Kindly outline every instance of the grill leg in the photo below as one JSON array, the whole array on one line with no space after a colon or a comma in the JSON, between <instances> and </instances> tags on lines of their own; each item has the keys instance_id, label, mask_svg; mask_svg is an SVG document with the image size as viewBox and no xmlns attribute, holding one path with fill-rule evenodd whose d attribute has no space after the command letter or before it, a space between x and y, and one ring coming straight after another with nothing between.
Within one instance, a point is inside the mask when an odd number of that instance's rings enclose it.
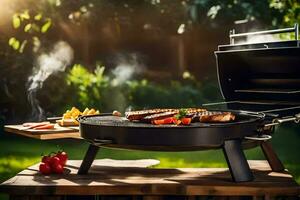
<instances>
[{"instance_id":1,"label":"grill leg","mask_svg":"<svg viewBox=\"0 0 300 200\"><path fill-rule=\"evenodd\" d=\"M272 170L272 171L279 172L284 171L285 168L284 167L282 163L279 159L272 147L271 143L268 141L261 143L261 147L266 158L267 159L270 166Z\"/></svg>"},{"instance_id":2,"label":"grill leg","mask_svg":"<svg viewBox=\"0 0 300 200\"><path fill-rule=\"evenodd\" d=\"M98 146L96 146L92 144L90 144L86 153L79 169L77 174L87 174L95 158L100 147Z\"/></svg>"},{"instance_id":3,"label":"grill leg","mask_svg":"<svg viewBox=\"0 0 300 200\"><path fill-rule=\"evenodd\" d=\"M233 181L237 182L241 182L252 181L254 178L249 166L249 165L244 154L241 143L241 140L228 140L224 142L223 151L230 171Z\"/></svg>"}]
</instances>

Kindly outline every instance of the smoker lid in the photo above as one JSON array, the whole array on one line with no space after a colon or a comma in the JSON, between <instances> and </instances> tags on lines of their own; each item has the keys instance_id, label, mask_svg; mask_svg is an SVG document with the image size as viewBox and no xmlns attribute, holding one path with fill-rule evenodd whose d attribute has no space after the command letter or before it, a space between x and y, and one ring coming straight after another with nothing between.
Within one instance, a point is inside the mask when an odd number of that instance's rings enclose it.
<instances>
[{"instance_id":1,"label":"smoker lid","mask_svg":"<svg viewBox=\"0 0 300 200\"><path fill-rule=\"evenodd\" d=\"M230 45L223 45L219 46L219 50L215 52L217 63L217 70L220 89L225 101L262 102L270 102L270 105L274 104L274 110L280 104L284 104L289 106L296 105L300 105L300 52L298 36L298 26L297 24L292 28L237 34L233 31L230 35L231 43ZM269 34L291 32L291 31L295 32L295 40L274 42L243 44L236 44L235 39L237 38L263 34Z\"/></svg>"},{"instance_id":2,"label":"smoker lid","mask_svg":"<svg viewBox=\"0 0 300 200\"><path fill-rule=\"evenodd\" d=\"M235 33L235 30L231 30L229 36L230 40L230 44L228 45L219 45L218 47L218 51L215 53L220 53L223 51L247 50L271 49L276 48L287 48L298 47L298 49L300 45L300 41L298 39L298 24L295 24L294 27L289 28L272 30L262 31L253 32L241 33ZM281 40L275 41L268 41L268 40L265 35L279 34L284 33L288 33L293 31L294 35L294 40L280 41ZM272 40L274 40L273 37Z\"/></svg>"}]
</instances>

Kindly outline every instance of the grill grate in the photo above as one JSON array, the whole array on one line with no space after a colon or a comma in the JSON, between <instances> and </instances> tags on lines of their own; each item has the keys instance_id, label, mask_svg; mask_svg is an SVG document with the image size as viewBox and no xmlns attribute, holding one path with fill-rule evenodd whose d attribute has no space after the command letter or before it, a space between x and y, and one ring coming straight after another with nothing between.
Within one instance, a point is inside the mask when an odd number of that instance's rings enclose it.
<instances>
[{"instance_id":1,"label":"grill grate","mask_svg":"<svg viewBox=\"0 0 300 200\"><path fill-rule=\"evenodd\" d=\"M229 126L246 123L253 122L257 120L257 116L262 118L264 116L259 114L257 115L250 115L246 113L233 113L236 117L234 121L230 122L209 123L195 122L187 126L181 125L169 124L159 125L155 125L148 123L130 121L125 118L126 117L108 116L86 116L82 117L79 119L80 123L81 123L98 126L120 127L142 128L190 128L211 127L215 126L218 127ZM207 114L211 114L222 113L221 111L214 111L210 112L204 112Z\"/></svg>"}]
</instances>

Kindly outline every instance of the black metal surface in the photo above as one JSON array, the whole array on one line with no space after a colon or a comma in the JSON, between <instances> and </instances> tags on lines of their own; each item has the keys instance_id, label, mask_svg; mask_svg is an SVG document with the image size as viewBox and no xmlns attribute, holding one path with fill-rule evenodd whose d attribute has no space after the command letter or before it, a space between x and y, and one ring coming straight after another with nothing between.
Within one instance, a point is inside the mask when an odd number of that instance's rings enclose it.
<instances>
[{"instance_id":1,"label":"black metal surface","mask_svg":"<svg viewBox=\"0 0 300 200\"><path fill-rule=\"evenodd\" d=\"M222 94L226 101L233 101L237 100L242 101L269 101L277 103L286 103L284 104L292 103L300 105L300 48L296 47L282 47L278 48L253 49L247 50L239 50L219 51L215 52L217 60L217 65L219 82Z\"/></svg>"},{"instance_id":2,"label":"black metal surface","mask_svg":"<svg viewBox=\"0 0 300 200\"><path fill-rule=\"evenodd\" d=\"M98 152L100 147L96 145L92 144L90 144L88 149L83 160L81 165L78 171L78 174L87 174Z\"/></svg>"},{"instance_id":3,"label":"black metal surface","mask_svg":"<svg viewBox=\"0 0 300 200\"><path fill-rule=\"evenodd\" d=\"M243 182L250 181L254 178L247 161L242 148L241 141L240 139L235 139L233 140L228 140L224 142L223 149L224 154L231 174L232 178L235 182Z\"/></svg>"},{"instance_id":4,"label":"black metal surface","mask_svg":"<svg viewBox=\"0 0 300 200\"><path fill-rule=\"evenodd\" d=\"M263 114L254 115L244 114L236 112L236 121L227 123L193 123L188 126L166 125L161 126L144 123L131 122L122 117L108 116L88 116L79 118L81 136L93 143L97 140L101 140L110 141L110 144L98 144L101 146L108 146L116 148L145 148L148 150L161 150L161 148L179 151L179 150L219 148L222 146L225 140L234 139L241 139L245 136L253 135L257 133L257 129L261 124L264 118Z\"/></svg>"},{"instance_id":5,"label":"black metal surface","mask_svg":"<svg viewBox=\"0 0 300 200\"><path fill-rule=\"evenodd\" d=\"M285 169L282 163L274 151L270 142L268 141L261 143L261 148L272 170L273 171L277 172L281 172L285 170Z\"/></svg>"}]
</instances>

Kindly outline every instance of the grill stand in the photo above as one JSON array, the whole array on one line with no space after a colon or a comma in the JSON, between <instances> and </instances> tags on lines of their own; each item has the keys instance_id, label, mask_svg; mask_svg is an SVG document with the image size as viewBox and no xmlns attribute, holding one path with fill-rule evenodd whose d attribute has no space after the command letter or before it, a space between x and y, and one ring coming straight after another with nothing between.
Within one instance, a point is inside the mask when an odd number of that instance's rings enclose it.
<instances>
[{"instance_id":1,"label":"grill stand","mask_svg":"<svg viewBox=\"0 0 300 200\"><path fill-rule=\"evenodd\" d=\"M244 182L253 180L254 178L249 166L249 165L245 156L242 148L242 144L241 140L235 139L237 140L228 140L224 142L223 148L223 152L225 156L228 165L233 181L238 182Z\"/></svg>"},{"instance_id":2,"label":"grill stand","mask_svg":"<svg viewBox=\"0 0 300 200\"><path fill-rule=\"evenodd\" d=\"M100 148L100 147L93 144L90 144L86 153L80 167L78 171L78 174L87 174Z\"/></svg>"},{"instance_id":3,"label":"grill stand","mask_svg":"<svg viewBox=\"0 0 300 200\"><path fill-rule=\"evenodd\" d=\"M224 142L223 148L223 152L227 162L233 181L238 182L243 182L252 181L254 178L242 148L242 141L237 139L235 140L228 140ZM272 147L270 142L266 141L261 143L261 147L265 156L268 161L272 171L279 172L284 171L284 167L274 151ZM96 144L90 144L78 171L78 174L87 174L100 148L100 146Z\"/></svg>"},{"instance_id":4,"label":"grill stand","mask_svg":"<svg viewBox=\"0 0 300 200\"><path fill-rule=\"evenodd\" d=\"M284 167L282 163L279 159L275 152L274 151L270 142L268 141L264 141L266 142L262 142L261 145L260 145L266 158L267 159L270 166L272 170L272 171L276 172L280 172L284 171Z\"/></svg>"}]
</instances>

